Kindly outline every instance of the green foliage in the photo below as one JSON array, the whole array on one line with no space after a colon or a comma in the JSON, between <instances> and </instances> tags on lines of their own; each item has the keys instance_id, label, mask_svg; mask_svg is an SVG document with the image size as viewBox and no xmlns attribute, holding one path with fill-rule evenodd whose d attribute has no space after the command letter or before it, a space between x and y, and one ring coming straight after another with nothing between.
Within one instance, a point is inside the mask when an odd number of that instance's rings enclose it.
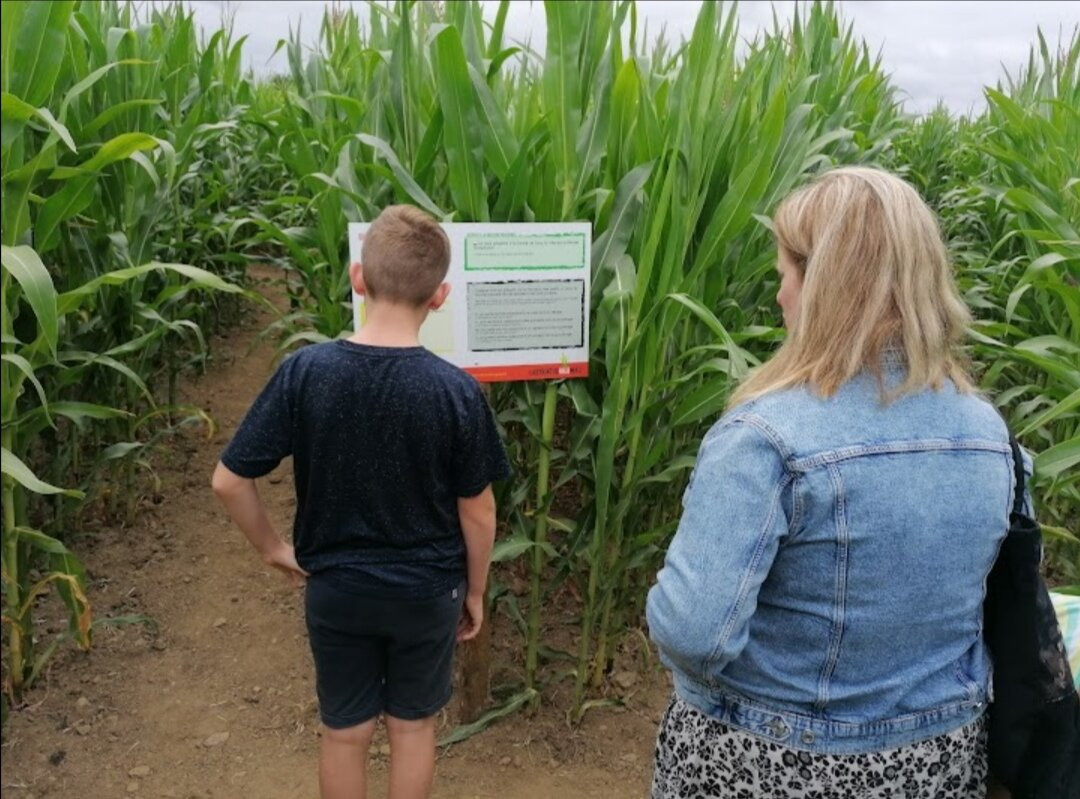
<instances>
[{"instance_id":1,"label":"green foliage","mask_svg":"<svg viewBox=\"0 0 1080 799\"><path fill-rule=\"evenodd\" d=\"M265 238L282 247L282 266L291 271L295 312L279 324L283 346L335 337L349 326L345 223L370 218L388 202L411 202L448 221L589 220L594 228L590 377L548 390L529 384L497 386L493 394L521 478L499 498L513 537L529 555L533 580L526 634L525 684L536 684L538 605L568 579L583 598L576 681L577 713L584 712L587 688L603 681L622 630L639 623L643 601L680 514L679 499L703 431L720 414L735 382L772 351L782 334L775 304L774 253L768 215L783 196L821 170L840 164L878 163L904 172L942 213L965 292L978 313L971 349L982 381L1037 454L1036 496L1056 531L1076 522L1076 297L1068 261L1075 258L1076 137L1075 54L1034 59L1019 81L991 95L991 109L979 120L953 119L942 108L919 121L901 115L887 76L830 3L813 3L739 52L735 8L705 2L691 38L673 49L662 39L644 47L631 3L546 3L547 37L542 54L503 41L504 2L489 26L478 3L400 3L373 6L368 27L348 11L325 16L319 48L304 59L298 33L285 42L291 75L258 90L279 99L263 117L289 182L280 204L258 220ZM551 441L554 404L563 423Z\"/></svg>"},{"instance_id":2,"label":"green foliage","mask_svg":"<svg viewBox=\"0 0 1080 799\"><path fill-rule=\"evenodd\" d=\"M152 10L139 20L132 5L113 2L3 2L2 89L2 331L0 373L3 432L3 620L7 634L4 691L14 698L36 677L58 641L36 652L31 610L38 597L53 586L70 611L71 629L62 637L88 647L92 626L82 564L61 541L102 482L115 480L109 511L131 519L139 494L135 468L149 468L148 449L180 412L200 420L205 414L176 407L176 375L207 357L205 328L214 326L225 307L206 302L205 289L225 297L242 291L226 278L240 279L245 260L239 250L236 204L246 199L230 193L254 171L247 144L258 132L241 124L253 91L239 70L240 43L221 30L204 46L198 43L193 15L177 5ZM45 566L43 578L31 583L31 565Z\"/></svg>"},{"instance_id":3,"label":"green foliage","mask_svg":"<svg viewBox=\"0 0 1080 799\"><path fill-rule=\"evenodd\" d=\"M371 4L367 23L350 10L327 12L314 50L303 47L299 30L281 42L289 73L256 84L239 69L243 44L226 27L200 39L191 12L178 5L138 7L116 2L2 2L3 320L2 353L5 628L9 631L6 691L15 696L53 649L34 654L28 602L52 585L71 612L69 638L86 646L92 629L80 565L62 540L106 479L112 478L111 512L131 517L151 446L179 421L199 420L202 413L176 407L176 377L208 358L208 330L230 321L250 254L281 265L291 308L272 328L282 349L339 336L351 326L346 227L395 202L412 203L447 221L587 220L594 226L590 377L556 384L512 383L492 389L519 479L501 488L500 506L510 532L498 556L528 558L532 578L527 616L507 601L525 634L524 687L512 707L540 696L540 609L562 585L582 597L574 712L579 719L609 669L623 632L640 624L643 602L679 518L681 494L702 434L723 410L732 387L781 340L769 214L786 194L822 170L841 164L876 163L903 173L938 211L966 299L976 314L969 347L977 378L1036 457L1035 499L1046 525L1051 579L1080 583L1076 530L1080 500L1080 114L1080 36L1051 53L1042 37L1020 75L987 92L988 109L974 118L953 118L943 107L917 120L902 114L886 74L830 2L802 5L791 21L740 45L735 7L706 1L688 41L644 41L633 2L546 2L547 34L542 53L504 36L507 0L485 21L480 2ZM50 565L43 583L28 583L30 559Z\"/></svg>"}]
</instances>

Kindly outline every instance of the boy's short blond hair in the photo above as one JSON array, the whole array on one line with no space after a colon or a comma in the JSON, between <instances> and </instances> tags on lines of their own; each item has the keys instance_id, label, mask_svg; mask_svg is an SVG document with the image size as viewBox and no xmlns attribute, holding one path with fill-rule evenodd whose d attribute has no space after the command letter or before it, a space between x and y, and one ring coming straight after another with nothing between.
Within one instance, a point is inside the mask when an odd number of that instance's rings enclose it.
<instances>
[{"instance_id":1,"label":"boy's short blond hair","mask_svg":"<svg viewBox=\"0 0 1080 799\"><path fill-rule=\"evenodd\" d=\"M450 258L450 248L448 236L436 220L416 207L405 205L393 205L384 209L367 230L362 246L361 261L366 293L372 300L406 304L416 307L422 306L430 300L446 276Z\"/></svg>"}]
</instances>

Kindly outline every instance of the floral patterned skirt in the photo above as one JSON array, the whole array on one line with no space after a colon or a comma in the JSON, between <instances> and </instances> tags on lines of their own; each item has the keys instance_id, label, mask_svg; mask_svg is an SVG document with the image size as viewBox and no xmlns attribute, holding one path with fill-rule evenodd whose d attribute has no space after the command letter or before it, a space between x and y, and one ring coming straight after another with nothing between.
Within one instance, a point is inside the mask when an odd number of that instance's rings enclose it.
<instances>
[{"instance_id":1,"label":"floral patterned skirt","mask_svg":"<svg viewBox=\"0 0 1080 799\"><path fill-rule=\"evenodd\" d=\"M651 799L925 799L985 799L987 787L987 723L985 715L961 728L929 740L879 752L836 755L799 751L752 735L702 713L676 696L672 699L659 728Z\"/></svg>"}]
</instances>

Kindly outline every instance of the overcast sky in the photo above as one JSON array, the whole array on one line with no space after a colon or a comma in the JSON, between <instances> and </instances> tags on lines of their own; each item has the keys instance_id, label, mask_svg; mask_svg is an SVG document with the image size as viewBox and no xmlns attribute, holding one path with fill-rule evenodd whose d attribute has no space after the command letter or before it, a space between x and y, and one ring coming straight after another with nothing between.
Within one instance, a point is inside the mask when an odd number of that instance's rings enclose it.
<instances>
[{"instance_id":1,"label":"overcast sky","mask_svg":"<svg viewBox=\"0 0 1080 799\"><path fill-rule=\"evenodd\" d=\"M982 110L984 85L994 85L1007 69L1013 73L1025 62L1039 26L1053 47L1062 38L1067 42L1073 29L1080 24L1080 0L1020 0L992 2L972 0L842 0L838 3L844 16L875 53L880 51L885 68L903 94L906 109L917 112L930 110L940 98L956 113ZM246 62L259 74L287 71L284 52L270 58L279 39L287 37L290 25L301 24L305 41L314 41L326 2L315 0L260 2L253 0L195 0L191 4L201 25L216 29L224 13L235 13L235 34L248 36ZM701 3L697 0L638 0L639 26L647 22L651 37L664 25L673 41L689 35ZM532 42L534 48L543 52L546 29L542 2L515 0L507 17L506 34L509 38ZM779 17L788 18L795 6L793 0L770 2L742 0L738 11L742 36L750 38L759 30L770 27L774 4ZM369 13L365 2L341 2L355 7L362 19ZM484 2L487 19L493 18L498 2Z\"/></svg>"}]
</instances>

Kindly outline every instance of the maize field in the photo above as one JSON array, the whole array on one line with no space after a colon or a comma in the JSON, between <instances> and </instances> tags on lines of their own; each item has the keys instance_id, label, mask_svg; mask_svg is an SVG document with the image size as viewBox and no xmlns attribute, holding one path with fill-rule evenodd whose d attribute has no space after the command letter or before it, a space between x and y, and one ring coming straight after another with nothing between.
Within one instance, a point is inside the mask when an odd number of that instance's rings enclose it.
<instances>
[{"instance_id":1,"label":"maize field","mask_svg":"<svg viewBox=\"0 0 1080 799\"><path fill-rule=\"evenodd\" d=\"M1029 60L986 90L986 110L959 118L942 107L920 118L903 112L897 87L832 3L814 2L746 45L739 42L736 6L706 1L688 41L644 35L634 2L546 2L547 40L522 44L506 37L507 0L487 17L478 2L371 4L364 22L353 11L328 10L313 50L294 31L282 44L289 72L262 80L241 68L245 42L228 29L201 32L182 4L2 0L2 228L3 682L5 708L21 701L60 646L90 647L96 625L122 622L97 612L72 536L89 520L126 525L158 490L155 460L182 426L214 427L207 412L178 401L177 384L214 360L210 334L227 330L257 301L246 270L254 263L275 265L288 306L266 331L281 352L342 335L351 325L346 227L393 203L412 203L444 221L589 221L593 227L590 376L583 380L495 385L491 395L515 467L515 479L497 487L500 530L489 602L520 634L520 680L498 697L512 705L541 701L548 686L568 680L575 721L600 701L617 647L643 626L643 603L679 518L681 497L703 432L719 417L734 385L782 340L770 214L780 199L824 169L843 164L879 165L909 179L938 213L963 294L975 317L966 346L978 382L1035 458L1034 500L1047 537L1046 575L1061 591L1080 592L1080 35L1034 42ZM547 609L555 593L574 596L572 647L553 645ZM63 602L71 623L52 638L34 630L35 607ZM523 597L506 589L510 573L528 581Z\"/></svg>"}]
</instances>

